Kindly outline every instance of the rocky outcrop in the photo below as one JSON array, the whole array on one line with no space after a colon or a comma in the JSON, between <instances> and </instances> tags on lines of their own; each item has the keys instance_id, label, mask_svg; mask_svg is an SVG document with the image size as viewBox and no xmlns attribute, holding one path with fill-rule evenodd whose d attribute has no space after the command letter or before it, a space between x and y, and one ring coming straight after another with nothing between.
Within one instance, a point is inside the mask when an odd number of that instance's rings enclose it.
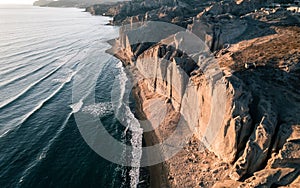
<instances>
[{"instance_id":1,"label":"rocky outcrop","mask_svg":"<svg viewBox=\"0 0 300 188\"><path fill-rule=\"evenodd\" d=\"M288 72L266 67L243 71L224 70L220 69L216 59L210 56L207 48L197 51L201 46L180 50L185 47L184 42L190 43L196 39L189 35L185 36L172 29L174 35L168 36L159 35L158 42L143 44L143 39L147 41L146 37L152 29L147 30L148 24L133 30L127 29L123 30L120 39L116 43L120 49L115 53L126 54L122 59L124 63L134 66L143 78L143 83L149 91L165 98L173 107L175 111L180 112L197 138L212 152L216 154L218 158L230 165L229 176L231 180L216 181L215 187L224 187L232 185L238 185L242 187L277 186L283 186L294 183L299 175L300 163L299 149L300 149L299 116L300 112L299 103L300 94L297 90L299 78L299 62ZM142 42L134 45L130 45L134 40ZM135 39L136 33L145 33ZM205 56L206 58L199 58Z\"/></svg>"},{"instance_id":2,"label":"rocky outcrop","mask_svg":"<svg viewBox=\"0 0 300 188\"><path fill-rule=\"evenodd\" d=\"M159 21L171 23L178 25L184 28L188 28L208 45L213 52L220 50L229 44L235 43L242 40L259 37L265 35L274 34L274 30L270 28L277 23L289 25L293 25L297 24L298 20L293 20L290 15L281 15L282 13L287 14L289 13L277 8L273 10L261 11L261 8L268 6L269 2L258 0L248 0L236 1L232 0L226 1L212 1L208 0L204 1L189 0L166 0L144 1L133 0L129 2L122 2L111 5L102 4L89 7L85 10L95 15L106 15L114 17L111 24L116 25L123 25L147 21ZM274 19L286 17L286 19L282 19L278 22ZM265 23L266 19L270 21L270 23ZM272 22L271 16L274 18Z\"/></svg>"},{"instance_id":3,"label":"rocky outcrop","mask_svg":"<svg viewBox=\"0 0 300 188\"><path fill-rule=\"evenodd\" d=\"M237 1L229 3L225 12L218 2L197 15L187 27L192 32L184 32L185 28L173 26L165 27L154 22L134 23L146 17L130 17L130 24L121 28L119 39L113 42L113 48L110 52L123 61L124 65L131 65L142 79L140 85L141 105L146 115L153 114L151 101L157 98L163 99L175 118L168 116L169 120L164 120L164 129L156 132L155 135L168 134L173 130L168 125L174 126L178 120L178 113L182 116L195 137L211 152L208 156L212 158L214 153L218 158L218 164L211 164L203 175L210 177L211 173L225 173L226 176L213 179L205 179L213 182L214 187L271 187L293 185L299 185L300 155L300 121L299 116L300 112L299 73L300 58L299 27L285 27L297 24L292 14L281 11L276 11L272 13L242 11L236 14L238 7L248 6L252 2L255 6L259 1ZM175 186L195 186L195 184L184 184L182 179L178 182L179 177L173 172L169 172L170 180ZM170 6L158 10L146 11L154 16L150 18L154 20L164 18L158 16L163 9L169 15ZM244 63L255 63L254 69L244 69ZM221 160L229 166L221 170L217 168ZM168 161L169 169L173 169L172 165L176 161ZM169 17L164 17L166 22L174 22ZM186 160L194 162L196 157L190 157ZM187 151L188 155L195 156L195 152ZM201 186L213 186L202 182ZM289 43L291 47L283 46ZM212 54L210 50L217 53ZM274 22L275 17L278 22Z\"/></svg>"},{"instance_id":4,"label":"rocky outcrop","mask_svg":"<svg viewBox=\"0 0 300 188\"><path fill-rule=\"evenodd\" d=\"M96 15L111 16L111 18L115 14L112 8L112 6L117 6L115 5L119 3L110 3L112 4L104 3L106 4L102 3L104 4L98 4L90 6L86 8L86 12L90 12L92 15Z\"/></svg>"},{"instance_id":5,"label":"rocky outcrop","mask_svg":"<svg viewBox=\"0 0 300 188\"><path fill-rule=\"evenodd\" d=\"M213 53L214 52L220 50L229 44L235 43L242 40L246 40L276 33L271 27L279 24L284 25L295 25L299 24L299 21L294 19L290 12L279 10L278 8L271 11L259 10L263 7L267 5L267 2L258 0L232 1L223 1L219 2L211 1L205 1L165 0L157 0L155 1L136 1L124 2L113 5L97 5L87 8L88 11L95 15L105 15L112 16L113 20L111 24L116 25L123 25L148 21L161 21L175 24L184 28L187 28L203 40ZM276 19L281 19L280 21Z\"/></svg>"},{"instance_id":6,"label":"rocky outcrop","mask_svg":"<svg viewBox=\"0 0 300 188\"><path fill-rule=\"evenodd\" d=\"M207 8L196 16L193 20L192 24L187 25L189 30L190 30L202 39L210 48L213 53L224 48L229 44L233 44L243 40L247 40L269 35L276 33L273 27L278 26L291 26L296 25L300 26L299 20L289 12L278 8L265 10L266 2L256 1L251 1L229 2L225 3L223 2L217 3Z\"/></svg>"},{"instance_id":7,"label":"rocky outcrop","mask_svg":"<svg viewBox=\"0 0 300 188\"><path fill-rule=\"evenodd\" d=\"M245 20L227 13L213 17L210 15L202 15L199 19L197 18L194 19L193 23L188 26L188 29L198 36L210 47L211 51L219 50L223 48L225 44L229 44L233 42L244 34L248 27L249 21Z\"/></svg>"},{"instance_id":8,"label":"rocky outcrop","mask_svg":"<svg viewBox=\"0 0 300 188\"><path fill-rule=\"evenodd\" d=\"M186 27L192 20L191 18L195 16L207 6L211 1L201 1L201 2L194 0L189 1L187 0L146 0L144 1L134 0L132 1L119 3L114 5L111 5L107 12L103 12L104 8L100 5L95 5L88 8L87 7L87 11L97 15L111 15L114 17L113 22L114 25L121 25L128 24L133 22L152 21L162 21L174 23L184 27Z\"/></svg>"}]
</instances>

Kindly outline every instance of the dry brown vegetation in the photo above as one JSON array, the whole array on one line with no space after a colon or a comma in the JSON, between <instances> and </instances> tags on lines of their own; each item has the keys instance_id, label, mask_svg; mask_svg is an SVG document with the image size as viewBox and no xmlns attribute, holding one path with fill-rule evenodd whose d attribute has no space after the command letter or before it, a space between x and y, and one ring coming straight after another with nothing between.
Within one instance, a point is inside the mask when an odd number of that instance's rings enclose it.
<instances>
[{"instance_id":1,"label":"dry brown vegetation","mask_svg":"<svg viewBox=\"0 0 300 188\"><path fill-rule=\"evenodd\" d=\"M246 41L242 41L234 45L230 48L228 53L219 58L220 63L222 67L229 67L234 70L244 70L244 63L256 63L257 66L262 66L279 67L283 65L287 65L288 66L294 63L298 63L300 60L300 27L291 27L283 28L277 27L279 28L275 28L277 34L271 35L264 37Z\"/></svg>"}]
</instances>

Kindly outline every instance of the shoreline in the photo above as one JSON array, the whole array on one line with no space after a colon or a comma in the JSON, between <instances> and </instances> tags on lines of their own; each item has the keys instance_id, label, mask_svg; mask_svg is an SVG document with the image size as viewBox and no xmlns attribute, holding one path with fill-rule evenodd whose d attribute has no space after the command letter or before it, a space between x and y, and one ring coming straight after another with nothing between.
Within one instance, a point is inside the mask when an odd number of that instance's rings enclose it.
<instances>
[{"instance_id":1,"label":"shoreline","mask_svg":"<svg viewBox=\"0 0 300 188\"><path fill-rule=\"evenodd\" d=\"M189 141L186 147L185 147L178 153L170 159L162 163L148 167L150 180L150 187L156 188L183 187L194 187L198 186L203 187L211 187L220 180L229 180L229 175L225 172L229 167L227 164L219 160L217 156L213 153L204 148L204 146L198 139L193 136ZM120 47L119 40L114 39L107 42L112 46L105 52L112 55L122 62L122 64L130 73L129 73L134 79L138 79L140 73L136 67L132 64L132 60L127 50ZM147 103L146 95L157 95L147 89L149 88L144 83L138 83L132 90L133 97L135 101L135 115L137 119L147 119L147 115L144 110L144 103ZM156 128L154 131L143 133L143 139L145 142L146 147L160 143L172 133L172 130L164 131L161 135L160 128ZM179 117L171 117L162 125L158 125L164 129L170 129L171 125L169 124L176 124L176 120ZM219 168L215 171L220 173L206 176L206 172L210 171L210 167ZM193 172L199 171L199 174L191 174L191 170ZM165 98L164 101L168 101L165 96L159 96ZM173 106L171 103L171 109L175 111ZM196 159L197 155L200 159ZM158 96L151 96L154 98Z\"/></svg>"},{"instance_id":2,"label":"shoreline","mask_svg":"<svg viewBox=\"0 0 300 188\"><path fill-rule=\"evenodd\" d=\"M156 165L147 167L149 171L150 181L150 187L153 188L170 187L168 182L167 179L165 170L166 170L163 163L161 163ZM144 113L142 109L142 99L139 94L140 91L141 93L141 89L138 85L133 88L132 93L136 104L135 107L135 115L138 120L142 119L142 120L146 119L146 115ZM156 133L150 132L146 132L148 133L143 133L143 138L145 142L146 147L154 145L158 139L155 134Z\"/></svg>"},{"instance_id":3,"label":"shoreline","mask_svg":"<svg viewBox=\"0 0 300 188\"><path fill-rule=\"evenodd\" d=\"M165 187L163 188L176 187L180 188L183 187L193 187L197 186L204 187L211 187L220 180L230 180L227 172L225 171L229 169L229 165L223 162L213 153L207 150L203 144L194 136L188 140L188 142L185 147L170 159L162 163L148 167L150 180L150 187L158 188ZM179 120L178 113L181 113L175 111L173 105L169 103L166 104L169 112L166 119L153 131L144 133L143 136L146 146L151 146L160 143L173 133L174 129L170 128L176 126ZM140 120L145 120L151 112L146 112L143 110L152 105L151 104L151 99L159 98L166 102L166 97L156 94L148 89L145 82L140 82L132 89L132 94L135 101L135 116ZM135 79L141 80L139 76L139 71L133 66L126 67L130 65L130 61L122 50L116 52L116 43L110 42L109 42L113 47L107 52L119 59L130 75ZM214 170L220 174L206 174L210 170ZM196 174L190 172L200 172Z\"/></svg>"},{"instance_id":4,"label":"shoreline","mask_svg":"<svg viewBox=\"0 0 300 188\"><path fill-rule=\"evenodd\" d=\"M150 182L150 187L153 188L167 188L171 187L167 177L168 173L166 172L167 170L164 163L161 163L156 165L147 167L149 171ZM143 99L140 94L142 90L138 83L137 85L134 86L132 91L132 95L135 101L135 112L134 114L138 120L143 120L147 119L145 114L143 110ZM128 57L124 56L121 49L119 52L117 48L116 50L116 41L112 40L107 42L113 47L105 52L111 55L112 55L122 62L123 66L125 67L129 64L128 61ZM151 132L149 132L143 133L143 140L145 141L145 145L146 147L154 145L160 141L154 131ZM130 74L135 80L137 76L134 72L136 70L129 70Z\"/></svg>"}]
</instances>

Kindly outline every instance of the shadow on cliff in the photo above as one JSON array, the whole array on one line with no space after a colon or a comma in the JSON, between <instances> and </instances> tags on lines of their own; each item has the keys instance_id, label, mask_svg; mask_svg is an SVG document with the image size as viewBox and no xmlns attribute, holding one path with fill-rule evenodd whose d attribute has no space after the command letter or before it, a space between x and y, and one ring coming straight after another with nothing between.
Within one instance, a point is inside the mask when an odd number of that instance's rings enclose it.
<instances>
[{"instance_id":1,"label":"shadow on cliff","mask_svg":"<svg viewBox=\"0 0 300 188\"><path fill-rule=\"evenodd\" d=\"M299 135L300 115L300 91L299 93L300 84L299 80L300 76L300 63L298 63L288 72L270 67L259 67L252 69L234 72L234 75L240 79L245 83L247 91L251 93L253 99L249 107L252 120L253 120L251 130L249 130L248 135L242 142L238 149L239 153L235 161L235 166L240 166L245 172L242 181L252 176L256 172L268 168L291 168L298 169L298 163L297 156L299 156L293 147L296 147L300 140ZM278 162L279 158L282 162ZM246 164L242 163L246 160Z\"/></svg>"},{"instance_id":2,"label":"shadow on cliff","mask_svg":"<svg viewBox=\"0 0 300 188\"><path fill-rule=\"evenodd\" d=\"M289 14L278 16L275 12L267 17L267 21L262 21L254 19L250 17L245 17L245 20L247 24L247 28L243 34L232 41L233 44L237 43L244 40L249 40L274 34L276 34L276 30L273 28L278 27L283 27L296 26L300 27L300 23L297 18L296 20L296 14L294 17Z\"/></svg>"}]
</instances>

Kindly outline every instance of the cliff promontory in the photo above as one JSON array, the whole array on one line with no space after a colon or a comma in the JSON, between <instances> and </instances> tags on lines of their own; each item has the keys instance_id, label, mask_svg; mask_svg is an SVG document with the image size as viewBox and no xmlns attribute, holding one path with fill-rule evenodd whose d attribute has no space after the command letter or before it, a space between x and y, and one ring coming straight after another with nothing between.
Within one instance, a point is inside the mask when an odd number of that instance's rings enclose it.
<instances>
[{"instance_id":1,"label":"cliff promontory","mask_svg":"<svg viewBox=\"0 0 300 188\"><path fill-rule=\"evenodd\" d=\"M271 7L266 1L254 0L224 1L200 1L171 0L139 1L135 0L108 7L102 13L113 16L113 24L124 25L120 30L120 37L114 41L110 41L112 48L109 52L119 58L131 71L134 77L138 80L135 90L140 116L150 121L155 130L144 135L147 143L151 145L162 141L170 136L182 118L193 134L180 153L163 163L166 182L162 180L161 186L182 187L276 187L284 186L295 187L300 186L300 81L300 32L299 15L288 11L278 5ZM157 105L157 100L164 102L163 106ZM171 23L176 25L169 27L163 23ZM152 114L160 114L165 108L165 116ZM287 1L277 3L287 3Z\"/></svg>"}]
</instances>

